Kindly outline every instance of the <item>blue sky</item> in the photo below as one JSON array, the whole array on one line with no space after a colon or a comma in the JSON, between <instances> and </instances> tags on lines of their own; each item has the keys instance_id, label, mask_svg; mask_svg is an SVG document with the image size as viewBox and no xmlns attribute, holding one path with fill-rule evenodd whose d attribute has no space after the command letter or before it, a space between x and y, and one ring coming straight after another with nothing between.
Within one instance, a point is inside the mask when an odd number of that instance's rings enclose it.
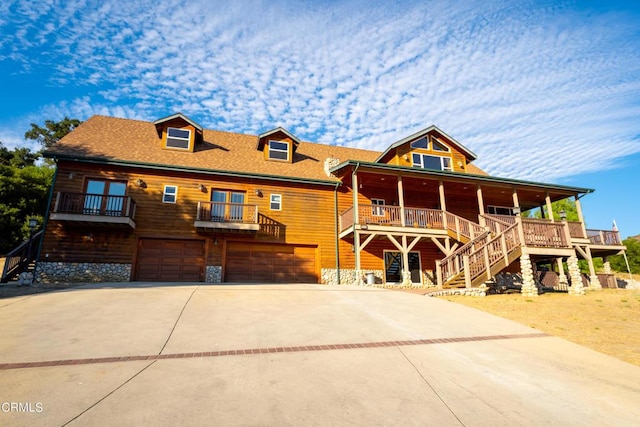
<instances>
[{"instance_id":1,"label":"blue sky","mask_svg":"<svg viewBox=\"0 0 640 427\"><path fill-rule=\"evenodd\" d=\"M607 1L366 1L279 1L141 0L3 1L0 7L0 139L8 147L30 145L22 137L30 123L67 116L85 119L94 114L152 120L180 111L209 128L254 134L282 125L304 140L382 150L391 143L434 123L478 155L476 164L492 175L593 188L597 191L582 200L588 227L609 229L615 218L623 236L640 234L639 168L640 154L640 7L637 2Z\"/></svg>"}]
</instances>

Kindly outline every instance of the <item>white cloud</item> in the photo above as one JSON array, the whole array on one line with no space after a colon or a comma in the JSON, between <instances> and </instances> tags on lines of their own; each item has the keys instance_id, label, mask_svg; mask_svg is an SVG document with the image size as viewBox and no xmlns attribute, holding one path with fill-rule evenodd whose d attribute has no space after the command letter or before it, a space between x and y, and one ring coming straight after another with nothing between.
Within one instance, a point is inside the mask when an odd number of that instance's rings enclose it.
<instances>
[{"instance_id":1,"label":"white cloud","mask_svg":"<svg viewBox=\"0 0 640 427\"><path fill-rule=\"evenodd\" d=\"M375 7L366 2L331 3L320 6L299 2L209 2L98 1L68 2L52 0L43 5L18 2L0 7L0 29L22 28L0 42L0 61L19 61L26 71L53 66L50 81L84 91L82 96L42 107L36 114L43 118L68 115L84 118L95 113L153 120L174 111L182 111L208 127L253 134L282 124L304 139L382 150L394 141L434 123L479 155L478 164L492 174L546 181L607 167L618 157L640 151L640 123L636 119L640 101L640 59L637 55L639 21L629 16L580 12L566 6L544 7L544 3L475 2L386 3Z\"/></svg>"}]
</instances>

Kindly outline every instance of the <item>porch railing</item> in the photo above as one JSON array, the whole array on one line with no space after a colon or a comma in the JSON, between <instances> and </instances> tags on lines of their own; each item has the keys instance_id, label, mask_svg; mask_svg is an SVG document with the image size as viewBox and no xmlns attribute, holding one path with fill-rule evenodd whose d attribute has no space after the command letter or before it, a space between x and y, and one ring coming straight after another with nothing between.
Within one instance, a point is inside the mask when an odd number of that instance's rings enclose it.
<instances>
[{"instance_id":1,"label":"porch railing","mask_svg":"<svg viewBox=\"0 0 640 427\"><path fill-rule=\"evenodd\" d=\"M550 220L546 220L527 218L521 218L524 236L524 242L526 246L556 248L566 248L570 247L570 243L567 238L567 234L563 223L551 222Z\"/></svg>"},{"instance_id":2,"label":"porch railing","mask_svg":"<svg viewBox=\"0 0 640 427\"><path fill-rule=\"evenodd\" d=\"M587 229L587 236L590 242L591 243L597 245L620 246L622 245L622 240L621 240L619 232L614 230L603 230Z\"/></svg>"},{"instance_id":3,"label":"porch railing","mask_svg":"<svg viewBox=\"0 0 640 427\"><path fill-rule=\"evenodd\" d=\"M461 236L470 240L484 233L484 228L480 225L451 213L435 209L431 209L407 207L403 209L397 206L363 204L358 206L358 224L373 224L391 226L402 226L418 228L447 229L457 235L459 241ZM342 231L353 225L355 220L355 210L352 205L340 215L340 230Z\"/></svg>"},{"instance_id":4,"label":"porch railing","mask_svg":"<svg viewBox=\"0 0 640 427\"><path fill-rule=\"evenodd\" d=\"M134 220L136 204L134 200L128 196L102 195L97 194L81 193L59 192L57 194L53 212L58 213L100 216L119 217L128 217Z\"/></svg>"},{"instance_id":5,"label":"porch railing","mask_svg":"<svg viewBox=\"0 0 640 427\"><path fill-rule=\"evenodd\" d=\"M573 238L585 238L583 227L581 222L569 221L567 223L569 228L570 236Z\"/></svg>"},{"instance_id":6,"label":"porch railing","mask_svg":"<svg viewBox=\"0 0 640 427\"><path fill-rule=\"evenodd\" d=\"M220 202L198 202L196 220L201 221L224 222L258 224L258 209L257 205L253 204L226 203Z\"/></svg>"}]
</instances>

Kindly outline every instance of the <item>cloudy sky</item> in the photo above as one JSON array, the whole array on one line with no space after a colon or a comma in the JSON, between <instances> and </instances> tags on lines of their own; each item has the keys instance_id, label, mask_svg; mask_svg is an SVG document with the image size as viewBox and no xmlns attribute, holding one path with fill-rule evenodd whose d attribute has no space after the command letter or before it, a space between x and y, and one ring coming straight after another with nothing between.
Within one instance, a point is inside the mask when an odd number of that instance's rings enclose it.
<instances>
[{"instance_id":1,"label":"cloudy sky","mask_svg":"<svg viewBox=\"0 0 640 427\"><path fill-rule=\"evenodd\" d=\"M5 1L0 4L0 140L8 147L28 144L21 138L31 123L68 116L85 119L94 114L153 120L180 111L208 128L255 134L282 125L304 140L382 150L395 141L434 123L478 155L477 165L494 175L596 188L597 192L583 200L589 227L608 228L615 217L624 235L640 234L640 192L636 189L640 176L634 163L640 161L640 6L633 1L398 1L291 1L135 0Z\"/></svg>"}]
</instances>

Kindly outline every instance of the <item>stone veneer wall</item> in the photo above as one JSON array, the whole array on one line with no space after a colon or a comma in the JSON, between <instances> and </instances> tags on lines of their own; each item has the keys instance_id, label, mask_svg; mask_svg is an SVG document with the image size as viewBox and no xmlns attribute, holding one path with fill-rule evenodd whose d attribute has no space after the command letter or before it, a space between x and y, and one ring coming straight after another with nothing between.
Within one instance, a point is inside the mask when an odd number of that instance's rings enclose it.
<instances>
[{"instance_id":1,"label":"stone veneer wall","mask_svg":"<svg viewBox=\"0 0 640 427\"><path fill-rule=\"evenodd\" d=\"M53 262L37 262L35 276L37 281L43 283L65 283L88 282L120 282L129 281L131 276L131 264L109 263L75 263Z\"/></svg>"},{"instance_id":2,"label":"stone veneer wall","mask_svg":"<svg viewBox=\"0 0 640 427\"><path fill-rule=\"evenodd\" d=\"M340 269L340 284L383 287L387 286L392 287L403 287L403 284L388 284L384 283L384 270L361 270L359 275L356 269ZM336 269L327 269L323 268L321 274L321 283L325 284L334 285L338 284L337 279ZM414 283L411 287L435 287L436 285L432 280L428 273L423 272L423 283ZM366 273L374 273L375 279L375 285L368 285L366 281Z\"/></svg>"},{"instance_id":3,"label":"stone veneer wall","mask_svg":"<svg viewBox=\"0 0 640 427\"><path fill-rule=\"evenodd\" d=\"M222 266L212 266L208 265L207 267L206 265L206 275L205 282L208 283L221 283L222 281Z\"/></svg>"}]
</instances>

